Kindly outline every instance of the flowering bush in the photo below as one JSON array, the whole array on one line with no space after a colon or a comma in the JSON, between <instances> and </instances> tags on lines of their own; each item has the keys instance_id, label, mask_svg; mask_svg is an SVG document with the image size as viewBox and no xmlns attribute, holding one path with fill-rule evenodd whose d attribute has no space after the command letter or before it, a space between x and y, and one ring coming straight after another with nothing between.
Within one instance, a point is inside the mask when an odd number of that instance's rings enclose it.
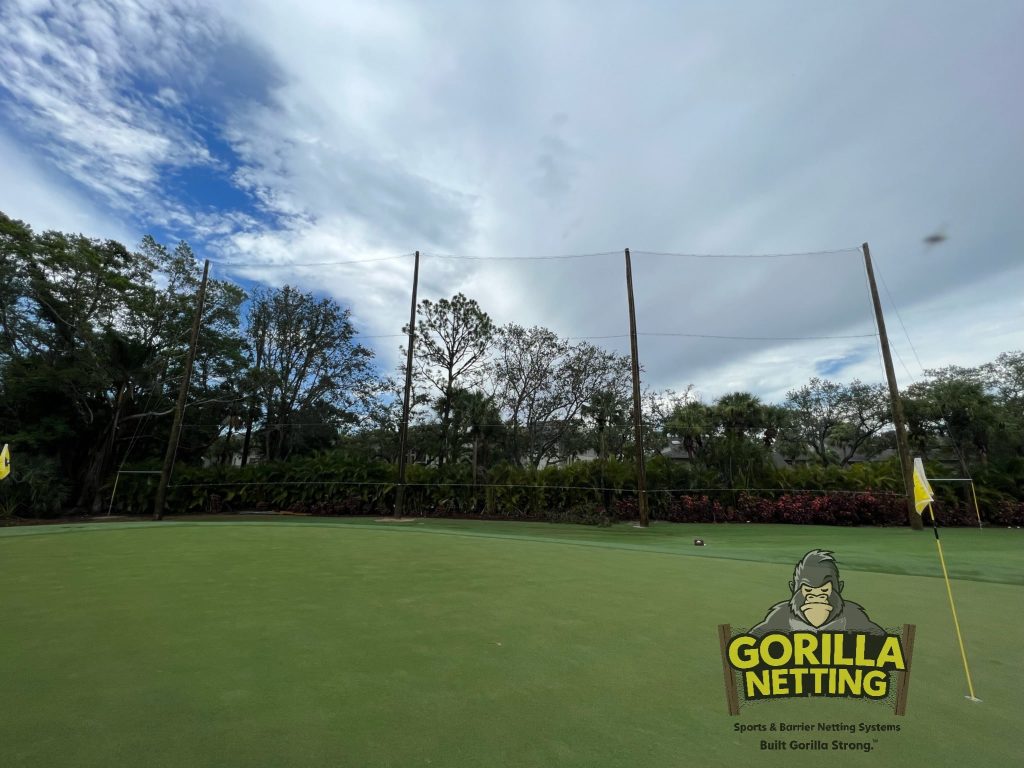
<instances>
[{"instance_id":1,"label":"flowering bush","mask_svg":"<svg viewBox=\"0 0 1024 768\"><path fill-rule=\"evenodd\" d=\"M475 487L468 466L457 464L440 469L418 465L408 466L405 514L413 516L563 522L602 525L639 518L637 497L630 464L612 461L603 469L593 462L533 471L506 464L495 466ZM169 514L202 514L216 512L215 495L223 512L263 508L323 515L387 515L394 511L397 468L384 462L358 462L324 454L280 464L253 465L243 468L178 468L168 493ZM752 492L724 490L674 491L688 480L678 467L662 468L652 460L648 497L651 519L675 522L739 522L860 526L901 526L907 524L905 500L876 477L847 477L842 491L781 490ZM120 514L146 514L151 511L157 477L151 475L123 475L113 507ZM1024 525L1024 502L1011 499L995 490L979 487L978 498L984 523L995 526ZM977 525L975 509L951 492L940 496L934 507L940 526ZM806 477L808 484L821 486L830 477ZM706 486L706 478L693 476L688 479Z\"/></svg>"}]
</instances>

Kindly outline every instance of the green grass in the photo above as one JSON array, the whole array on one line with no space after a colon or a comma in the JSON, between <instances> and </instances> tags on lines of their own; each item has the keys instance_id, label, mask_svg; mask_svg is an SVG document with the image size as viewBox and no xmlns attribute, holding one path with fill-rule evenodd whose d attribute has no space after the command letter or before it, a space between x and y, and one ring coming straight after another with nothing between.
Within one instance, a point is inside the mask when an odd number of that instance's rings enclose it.
<instances>
[{"instance_id":1,"label":"green grass","mask_svg":"<svg viewBox=\"0 0 1024 768\"><path fill-rule=\"evenodd\" d=\"M685 766L787 765L942 766L1018 764L1024 700L1021 649L1024 645L1024 531L949 529L941 533L980 705L965 701L966 687L932 535L901 530L768 526L655 526L650 530L499 523L430 521L402 524L298 519L234 523L105 524L0 530L0 766L473 766ZM794 700L749 706L738 719L726 715L716 624L751 625L784 595L793 564L809 548L835 549L849 596L882 625L918 624L908 715L898 719L886 707L854 701ZM734 724L801 722L900 723L901 733L881 733L872 753L762 752L758 741L779 735L736 734ZM693 536L705 537L708 548L692 547ZM871 741L839 734L813 737Z\"/></svg>"}]
</instances>

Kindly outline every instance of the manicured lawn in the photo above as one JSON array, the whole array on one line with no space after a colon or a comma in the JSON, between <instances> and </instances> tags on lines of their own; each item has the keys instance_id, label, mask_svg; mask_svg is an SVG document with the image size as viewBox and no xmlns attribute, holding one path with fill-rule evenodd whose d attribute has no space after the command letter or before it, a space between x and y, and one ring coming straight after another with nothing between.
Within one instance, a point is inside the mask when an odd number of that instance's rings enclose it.
<instances>
[{"instance_id":1,"label":"manicured lawn","mask_svg":"<svg viewBox=\"0 0 1024 768\"><path fill-rule=\"evenodd\" d=\"M965 701L966 685L930 531L768 526L654 526L651 530L451 521L388 523L288 519L284 521L87 525L0 530L0 766L274 766L686 766L787 765L940 766L1020 764L1024 707L1024 530L943 530L943 541L980 705ZM785 593L794 562L811 547L836 550L849 599L861 603L881 625L918 624L907 717L897 718L883 705L838 700L794 700L747 706L738 719L726 715L716 625L751 626ZM783 739L872 741L871 754L813 751L762 752L759 740L780 735L737 734L733 725L783 722L901 724L900 733L782 735Z\"/></svg>"}]
</instances>

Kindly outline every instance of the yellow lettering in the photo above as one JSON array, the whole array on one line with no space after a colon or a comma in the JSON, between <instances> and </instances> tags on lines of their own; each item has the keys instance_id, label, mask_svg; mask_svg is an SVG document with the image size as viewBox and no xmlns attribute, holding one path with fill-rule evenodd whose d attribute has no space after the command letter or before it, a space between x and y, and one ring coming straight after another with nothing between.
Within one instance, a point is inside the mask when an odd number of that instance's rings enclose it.
<instances>
[{"instance_id":1,"label":"yellow lettering","mask_svg":"<svg viewBox=\"0 0 1024 768\"><path fill-rule=\"evenodd\" d=\"M888 679L888 675L884 672L880 670L871 670L864 675L863 682L863 686L864 694L870 698L882 698L887 695Z\"/></svg>"},{"instance_id":2,"label":"yellow lettering","mask_svg":"<svg viewBox=\"0 0 1024 768\"><path fill-rule=\"evenodd\" d=\"M834 643L834 648L832 664L835 666L853 666L853 659L843 655L844 635L839 634L835 636Z\"/></svg>"},{"instance_id":3,"label":"yellow lettering","mask_svg":"<svg viewBox=\"0 0 1024 768\"><path fill-rule=\"evenodd\" d=\"M828 671L828 693L834 696L837 692L837 670L834 668L829 668Z\"/></svg>"},{"instance_id":4,"label":"yellow lettering","mask_svg":"<svg viewBox=\"0 0 1024 768\"><path fill-rule=\"evenodd\" d=\"M784 696L790 693L788 686L787 674L789 670L783 669L771 669L772 693L773 696Z\"/></svg>"},{"instance_id":5,"label":"yellow lettering","mask_svg":"<svg viewBox=\"0 0 1024 768\"><path fill-rule=\"evenodd\" d=\"M728 655L731 666L739 670L744 670L751 669L757 666L759 661L759 657L756 646L758 641L753 637L746 635L741 635L732 639L729 646Z\"/></svg>"},{"instance_id":6,"label":"yellow lettering","mask_svg":"<svg viewBox=\"0 0 1024 768\"><path fill-rule=\"evenodd\" d=\"M770 670L763 670L761 674L751 671L745 672L744 677L747 699L755 697L754 689L757 688L759 694L763 696L771 696Z\"/></svg>"},{"instance_id":7,"label":"yellow lettering","mask_svg":"<svg viewBox=\"0 0 1024 768\"><path fill-rule=\"evenodd\" d=\"M875 661L866 655L866 650L867 636L864 634L858 634L855 638L855 665L859 667L871 667L875 666Z\"/></svg>"},{"instance_id":8,"label":"yellow lettering","mask_svg":"<svg viewBox=\"0 0 1024 768\"><path fill-rule=\"evenodd\" d=\"M841 695L845 693L849 693L855 696L861 695L861 678L862 670L838 669L838 688L837 693Z\"/></svg>"},{"instance_id":9,"label":"yellow lettering","mask_svg":"<svg viewBox=\"0 0 1024 768\"><path fill-rule=\"evenodd\" d=\"M905 670L905 663L898 636L891 635L886 637L876 663L878 667L884 667L888 664L894 665L891 668L898 670Z\"/></svg>"},{"instance_id":10,"label":"yellow lettering","mask_svg":"<svg viewBox=\"0 0 1024 768\"><path fill-rule=\"evenodd\" d=\"M763 638L760 648L761 659L769 666L776 667L782 667L788 663L792 655L792 648L790 640L787 636L780 634L769 634ZM778 655L774 655L771 651L772 644L778 645L780 648Z\"/></svg>"},{"instance_id":11,"label":"yellow lettering","mask_svg":"<svg viewBox=\"0 0 1024 768\"><path fill-rule=\"evenodd\" d=\"M814 676L814 692L820 695L823 691L823 685L822 678L826 676L830 671L828 668L822 667L812 668L808 671Z\"/></svg>"},{"instance_id":12,"label":"yellow lettering","mask_svg":"<svg viewBox=\"0 0 1024 768\"><path fill-rule=\"evenodd\" d=\"M796 633L793 635L794 643L794 655L793 664L799 666L817 666L819 662L815 654L817 649L818 641L817 636L811 633Z\"/></svg>"},{"instance_id":13,"label":"yellow lettering","mask_svg":"<svg viewBox=\"0 0 1024 768\"><path fill-rule=\"evenodd\" d=\"M803 679L808 671L806 668L795 668L790 671L793 677L794 687L793 695L801 695L804 693L803 684Z\"/></svg>"},{"instance_id":14,"label":"yellow lettering","mask_svg":"<svg viewBox=\"0 0 1024 768\"><path fill-rule=\"evenodd\" d=\"M841 695L879 699L888 695L889 670L905 670L906 664L899 636L885 635L877 658L870 653L879 641L864 633L800 633L774 633L758 638L748 635L739 635L730 641L727 654L730 666L744 673L744 684L747 698L763 698L814 695Z\"/></svg>"}]
</instances>

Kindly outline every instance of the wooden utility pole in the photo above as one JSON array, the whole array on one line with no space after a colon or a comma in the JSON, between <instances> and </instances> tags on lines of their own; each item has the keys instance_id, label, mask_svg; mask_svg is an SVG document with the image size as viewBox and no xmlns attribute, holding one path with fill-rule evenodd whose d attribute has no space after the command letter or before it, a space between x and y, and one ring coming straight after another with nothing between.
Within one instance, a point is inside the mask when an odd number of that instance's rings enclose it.
<instances>
[{"instance_id":1,"label":"wooden utility pole","mask_svg":"<svg viewBox=\"0 0 1024 768\"><path fill-rule=\"evenodd\" d=\"M626 279L628 300L632 365L632 380L634 415L634 427L636 448L638 503L641 527L648 527L649 519L646 492L646 478L642 434L641 402L637 336L630 252L626 247L625 252Z\"/></svg>"},{"instance_id":2,"label":"wooden utility pole","mask_svg":"<svg viewBox=\"0 0 1024 768\"><path fill-rule=\"evenodd\" d=\"M419 261L420 253L416 250L415 257L408 340L407 360L402 417L400 428L399 453L399 476L396 491L395 517L401 517L404 512L404 495L406 478L407 450L407 439L412 383L412 369L414 348Z\"/></svg>"},{"instance_id":3,"label":"wooden utility pole","mask_svg":"<svg viewBox=\"0 0 1024 768\"><path fill-rule=\"evenodd\" d=\"M890 396L892 415L896 433L897 447L902 470L906 499L908 520L913 530L923 530L923 521L915 509L913 489L913 464L910 457L902 405L895 376L887 333L871 260L868 243L863 243L862 247L870 290L879 334L884 367Z\"/></svg>"},{"instance_id":4,"label":"wooden utility pole","mask_svg":"<svg viewBox=\"0 0 1024 768\"><path fill-rule=\"evenodd\" d=\"M194 316L189 347L186 357L184 373L180 386L171 429L157 492L154 509L154 520L161 520L164 513L167 489L175 457L194 360L204 305L210 262L206 260L197 298L197 303Z\"/></svg>"}]
</instances>

